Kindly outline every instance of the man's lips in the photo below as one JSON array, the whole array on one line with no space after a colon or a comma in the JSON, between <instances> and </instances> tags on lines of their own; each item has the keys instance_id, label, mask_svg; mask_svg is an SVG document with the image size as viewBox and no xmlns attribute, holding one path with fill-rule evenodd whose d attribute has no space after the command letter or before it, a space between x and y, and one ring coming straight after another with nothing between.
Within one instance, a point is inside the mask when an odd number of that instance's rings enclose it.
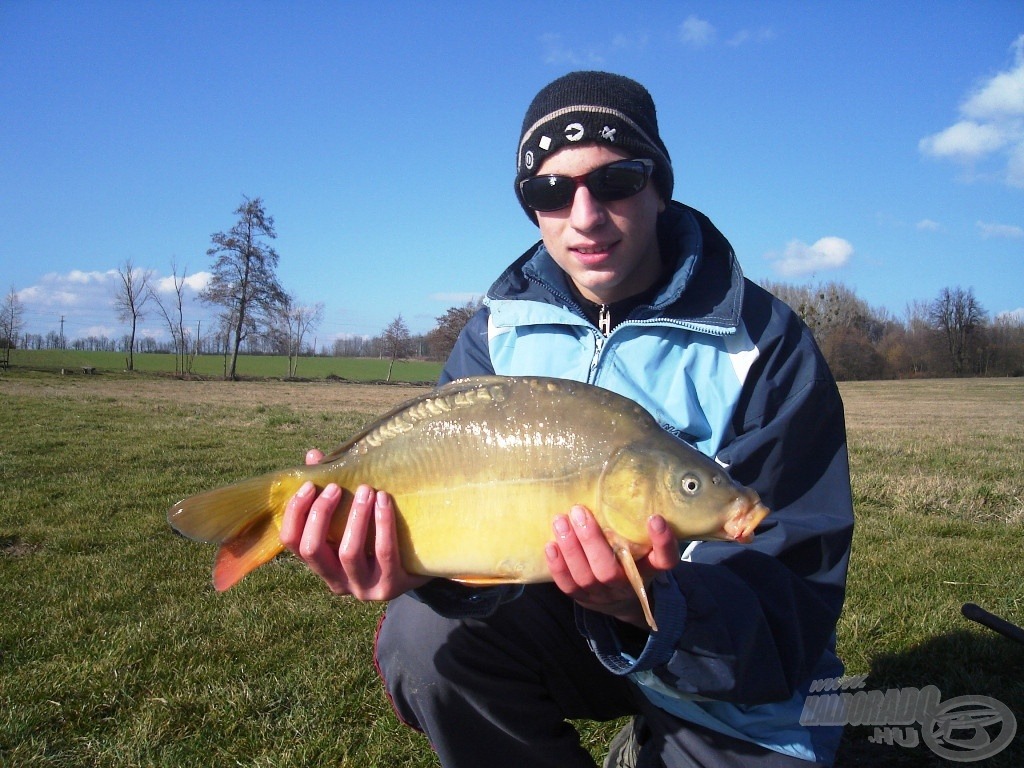
<instances>
[{"instance_id":1,"label":"man's lips","mask_svg":"<svg viewBox=\"0 0 1024 768\"><path fill-rule=\"evenodd\" d=\"M601 243L603 244L580 245L570 247L570 250L581 263L588 264L602 261L608 257L613 249L616 243Z\"/></svg>"}]
</instances>

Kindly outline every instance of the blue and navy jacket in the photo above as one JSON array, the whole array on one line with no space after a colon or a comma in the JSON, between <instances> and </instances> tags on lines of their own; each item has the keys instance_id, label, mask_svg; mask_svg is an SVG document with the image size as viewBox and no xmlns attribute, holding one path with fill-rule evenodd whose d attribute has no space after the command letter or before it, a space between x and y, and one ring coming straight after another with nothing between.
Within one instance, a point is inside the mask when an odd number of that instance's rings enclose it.
<instances>
[{"instance_id":1,"label":"blue and navy jacket","mask_svg":"<svg viewBox=\"0 0 1024 768\"><path fill-rule=\"evenodd\" d=\"M725 542L684 542L679 567L656 578L652 600L659 632L650 634L641 649L627 639L629 633L612 618L577 607L577 623L595 653L612 672L630 676L654 703L684 719L798 757L831 764L840 729L798 724L811 681L842 675L842 666L835 654L835 627L843 603L853 521L843 406L835 382L808 329L788 306L744 278L728 241L701 212L673 202L659 218L659 246L669 268L660 286L618 319L607 337L591 322L563 273L540 242L515 261L490 288L483 307L466 325L443 371L441 382L470 375L544 375L584 381L624 394L646 408L664 427L723 465L734 479L756 490L771 511L749 546ZM431 582L417 594L441 613L465 616L487 614L518 594L521 587L467 588L447 582Z\"/></svg>"}]
</instances>

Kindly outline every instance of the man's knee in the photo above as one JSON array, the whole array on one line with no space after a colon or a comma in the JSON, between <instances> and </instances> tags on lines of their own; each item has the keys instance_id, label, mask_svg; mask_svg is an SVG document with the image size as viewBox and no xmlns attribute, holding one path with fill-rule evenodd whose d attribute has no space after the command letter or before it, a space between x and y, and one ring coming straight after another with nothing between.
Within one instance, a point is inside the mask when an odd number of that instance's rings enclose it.
<instances>
[{"instance_id":1,"label":"man's knee","mask_svg":"<svg viewBox=\"0 0 1024 768\"><path fill-rule=\"evenodd\" d=\"M384 685L385 691L398 718L416 730L425 730L422 720L425 715L423 709L430 697L443 695L443 677L435 663L435 657L439 649L444 646L451 622L411 597L402 596L390 602L378 628L375 645L375 665Z\"/></svg>"},{"instance_id":2,"label":"man's knee","mask_svg":"<svg viewBox=\"0 0 1024 768\"><path fill-rule=\"evenodd\" d=\"M389 691L402 680L414 680L418 683L426 683L438 674L433 659L439 648L443 646L451 628L451 621L443 618L428 607L409 596L402 596L390 602L378 629L375 646L376 664Z\"/></svg>"}]
</instances>

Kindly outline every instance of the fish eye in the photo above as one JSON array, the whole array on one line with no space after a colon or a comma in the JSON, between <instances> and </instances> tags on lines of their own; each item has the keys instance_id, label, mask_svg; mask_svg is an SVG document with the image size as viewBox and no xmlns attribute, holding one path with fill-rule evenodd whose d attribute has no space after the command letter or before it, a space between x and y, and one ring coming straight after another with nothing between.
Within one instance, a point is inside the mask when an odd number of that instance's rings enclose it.
<instances>
[{"instance_id":1,"label":"fish eye","mask_svg":"<svg viewBox=\"0 0 1024 768\"><path fill-rule=\"evenodd\" d=\"M700 477L692 473L686 473L681 480L681 488L684 493L688 495L694 495L699 492L701 485Z\"/></svg>"}]
</instances>

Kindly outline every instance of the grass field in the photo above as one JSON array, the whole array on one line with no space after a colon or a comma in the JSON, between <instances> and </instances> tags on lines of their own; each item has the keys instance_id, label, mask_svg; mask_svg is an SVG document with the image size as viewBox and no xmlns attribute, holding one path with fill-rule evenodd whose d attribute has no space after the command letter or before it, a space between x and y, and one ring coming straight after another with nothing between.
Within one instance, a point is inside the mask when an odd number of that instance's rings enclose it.
<instances>
[{"instance_id":1,"label":"grass field","mask_svg":"<svg viewBox=\"0 0 1024 768\"><path fill-rule=\"evenodd\" d=\"M393 404L423 389L335 383L185 381L111 373L69 376L16 368L0 377L0 585L0 766L437 766L425 740L396 723L370 664L373 631L381 608L329 596L315 577L289 557L263 567L227 594L215 594L209 583L213 549L178 538L165 525L166 508L185 494L300 461L306 447L333 445ZM870 689L936 685L944 697L985 694L1007 704L1016 714L1023 735L986 765L1024 765L1024 648L960 617L960 605L970 600L1018 624L1024 623L1024 380L961 380L847 384L843 389L848 415L858 525L845 614L839 628L839 645L850 674L866 674ZM949 765L922 744L914 748L869 743L871 728L849 728L839 765ZM584 741L598 757L617 724L583 726Z\"/></svg>"},{"instance_id":2,"label":"grass field","mask_svg":"<svg viewBox=\"0 0 1024 768\"><path fill-rule=\"evenodd\" d=\"M71 374L81 374L84 367L91 367L101 372L120 373L126 369L126 355L121 352L85 352L69 350L12 350L10 363L15 369L24 368L42 371L57 371L64 369ZM382 381L387 378L390 360L374 358L303 357L297 362L296 379L325 379L332 377L353 381ZM240 355L237 366L238 378L286 378L289 370L287 357L275 355ZM441 363L414 360L397 360L393 366L391 381L436 382L441 369ZM173 354L147 353L134 355L135 372L155 374L174 374L176 361ZM221 355L202 355L194 358L192 372L196 378L224 378L227 360Z\"/></svg>"}]
</instances>

